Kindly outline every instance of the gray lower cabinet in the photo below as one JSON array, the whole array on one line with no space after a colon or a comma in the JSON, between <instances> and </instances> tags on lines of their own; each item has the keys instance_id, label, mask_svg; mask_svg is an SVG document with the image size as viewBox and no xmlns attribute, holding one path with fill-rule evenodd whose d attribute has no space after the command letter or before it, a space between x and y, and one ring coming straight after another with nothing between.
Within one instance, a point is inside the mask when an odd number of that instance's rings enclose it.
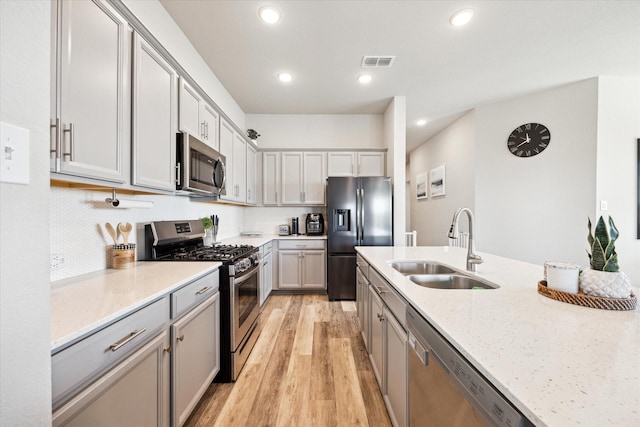
<instances>
[{"instance_id":1,"label":"gray lower cabinet","mask_svg":"<svg viewBox=\"0 0 640 427\"><path fill-rule=\"evenodd\" d=\"M262 261L260 275L260 306L263 306L271 293L273 286L273 257L272 253L273 243L269 242L261 247L262 255Z\"/></svg>"},{"instance_id":2,"label":"gray lower cabinet","mask_svg":"<svg viewBox=\"0 0 640 427\"><path fill-rule=\"evenodd\" d=\"M169 352L169 339L166 329L155 338L103 375L71 400L53 413L53 426L117 426L121 427L158 426L169 426Z\"/></svg>"},{"instance_id":3,"label":"gray lower cabinet","mask_svg":"<svg viewBox=\"0 0 640 427\"><path fill-rule=\"evenodd\" d=\"M74 426L163 427L182 426L220 369L220 304L218 288L219 274L217 270L190 282L182 287L84 338L52 355L52 401L54 426Z\"/></svg>"},{"instance_id":4,"label":"gray lower cabinet","mask_svg":"<svg viewBox=\"0 0 640 427\"><path fill-rule=\"evenodd\" d=\"M172 361L172 378L173 382L172 405L173 421L172 426L182 426L220 369L219 335L220 307L219 292L216 293L173 324L171 330L173 354Z\"/></svg>"},{"instance_id":5,"label":"gray lower cabinet","mask_svg":"<svg viewBox=\"0 0 640 427\"><path fill-rule=\"evenodd\" d=\"M369 282L364 272L361 268L358 260L358 265L356 269L356 305L359 323L364 344L366 349L369 350L369 334L370 328L369 321L370 323L369 312L370 307L369 300Z\"/></svg>"},{"instance_id":6,"label":"gray lower cabinet","mask_svg":"<svg viewBox=\"0 0 640 427\"><path fill-rule=\"evenodd\" d=\"M369 357L393 426L402 427L407 426L408 403L407 394L407 365L407 333L404 325L405 317L406 303L376 271L369 268L369 281L368 294L369 310L367 314L368 319L361 323L361 327L368 326L369 343L368 347Z\"/></svg>"},{"instance_id":7,"label":"gray lower cabinet","mask_svg":"<svg viewBox=\"0 0 640 427\"><path fill-rule=\"evenodd\" d=\"M279 242L278 263L278 289L304 289L315 290L326 289L326 252L324 240L282 240Z\"/></svg>"},{"instance_id":8,"label":"gray lower cabinet","mask_svg":"<svg viewBox=\"0 0 640 427\"><path fill-rule=\"evenodd\" d=\"M383 366L384 368L384 324L383 301L370 284L369 294L370 310L370 322L369 320L370 331L369 356L376 379L384 396Z\"/></svg>"},{"instance_id":9,"label":"gray lower cabinet","mask_svg":"<svg viewBox=\"0 0 640 427\"><path fill-rule=\"evenodd\" d=\"M385 374L386 390L383 397L388 410L391 421L394 426L407 426L408 402L407 395L408 385L407 378L408 374L407 367L407 333L391 313L384 307L383 314L385 321L385 333L386 343L385 347L386 355L385 367L386 371Z\"/></svg>"}]
</instances>

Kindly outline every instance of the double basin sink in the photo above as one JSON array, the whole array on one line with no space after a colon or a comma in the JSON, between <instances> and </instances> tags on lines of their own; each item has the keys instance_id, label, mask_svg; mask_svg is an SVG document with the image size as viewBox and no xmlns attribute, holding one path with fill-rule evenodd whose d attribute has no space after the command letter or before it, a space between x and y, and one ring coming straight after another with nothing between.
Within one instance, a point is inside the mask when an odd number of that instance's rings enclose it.
<instances>
[{"instance_id":1,"label":"double basin sink","mask_svg":"<svg viewBox=\"0 0 640 427\"><path fill-rule=\"evenodd\" d=\"M499 286L482 281L476 278L464 275L444 265L429 261L390 261L391 267L408 277L415 284L425 287L437 289L497 289Z\"/></svg>"}]
</instances>

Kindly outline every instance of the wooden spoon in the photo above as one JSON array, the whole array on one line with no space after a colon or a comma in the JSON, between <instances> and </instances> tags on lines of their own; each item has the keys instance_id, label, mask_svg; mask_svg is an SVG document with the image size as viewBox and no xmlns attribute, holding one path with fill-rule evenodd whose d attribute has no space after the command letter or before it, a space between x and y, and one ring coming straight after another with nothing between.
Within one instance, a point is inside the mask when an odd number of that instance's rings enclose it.
<instances>
[{"instance_id":1,"label":"wooden spoon","mask_svg":"<svg viewBox=\"0 0 640 427\"><path fill-rule=\"evenodd\" d=\"M123 236L125 246L126 245L128 244L128 237L130 233L132 230L132 225L129 223L119 223L118 225L118 229Z\"/></svg>"},{"instance_id":2,"label":"wooden spoon","mask_svg":"<svg viewBox=\"0 0 640 427\"><path fill-rule=\"evenodd\" d=\"M108 233L111 237L114 243L114 245L117 245L117 235L116 231L113 226L109 223L106 223L105 225L105 229L106 229Z\"/></svg>"}]
</instances>

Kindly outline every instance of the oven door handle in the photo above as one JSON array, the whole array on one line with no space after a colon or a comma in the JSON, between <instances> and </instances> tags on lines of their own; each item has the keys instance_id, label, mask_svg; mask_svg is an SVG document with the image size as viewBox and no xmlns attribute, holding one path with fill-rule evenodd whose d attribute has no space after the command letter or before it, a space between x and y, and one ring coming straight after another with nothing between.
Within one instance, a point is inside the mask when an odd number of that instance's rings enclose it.
<instances>
[{"instance_id":1,"label":"oven door handle","mask_svg":"<svg viewBox=\"0 0 640 427\"><path fill-rule=\"evenodd\" d=\"M243 272L239 275L234 276L233 279L234 287L237 287L248 279L255 273L259 270L259 264L257 264L251 268L250 269Z\"/></svg>"}]
</instances>

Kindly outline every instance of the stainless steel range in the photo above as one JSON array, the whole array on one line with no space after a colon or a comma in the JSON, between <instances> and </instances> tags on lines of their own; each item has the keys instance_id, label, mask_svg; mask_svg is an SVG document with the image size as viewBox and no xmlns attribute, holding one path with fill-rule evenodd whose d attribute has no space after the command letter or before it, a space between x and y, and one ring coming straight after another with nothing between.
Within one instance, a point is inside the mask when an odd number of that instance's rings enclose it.
<instances>
[{"instance_id":1,"label":"stainless steel range","mask_svg":"<svg viewBox=\"0 0 640 427\"><path fill-rule=\"evenodd\" d=\"M203 245L204 229L200 220L188 220L186 221L161 221L153 222L145 226L145 241L146 259L158 261L215 261L222 262L220 269L220 285L221 312L220 327L221 369L215 380L219 382L230 382L236 380L258 337L257 327L258 323L259 307L258 295L260 255L257 247L246 245L217 245L210 247Z\"/></svg>"}]
</instances>

